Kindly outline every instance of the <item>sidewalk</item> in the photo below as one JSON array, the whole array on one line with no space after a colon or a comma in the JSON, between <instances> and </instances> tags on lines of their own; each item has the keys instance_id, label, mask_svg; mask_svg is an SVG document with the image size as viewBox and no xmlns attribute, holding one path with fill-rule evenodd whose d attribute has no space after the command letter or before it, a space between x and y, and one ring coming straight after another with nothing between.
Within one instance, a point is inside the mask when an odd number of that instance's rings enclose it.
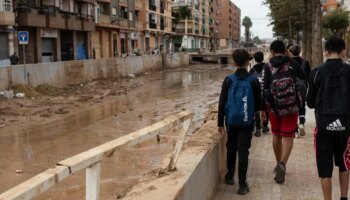
<instances>
[{"instance_id":1,"label":"sidewalk","mask_svg":"<svg viewBox=\"0 0 350 200\"><path fill-rule=\"evenodd\" d=\"M313 111L308 110L307 123L307 135L302 138L295 139L294 147L291 156L287 165L286 182L282 185L276 184L273 179L274 177L273 169L276 164L272 147L272 139L271 135L259 137L261 138L254 137L251 149L250 150L250 159L248 173L248 183L250 187L250 193L244 196L237 195L238 185L238 179L236 174L235 177L235 186L228 186L222 183L219 188L219 192L213 200L319 200L323 199L321 187L317 172L314 148L313 143L313 128L315 123L313 115ZM333 175L333 199L339 199L340 197L338 178L338 168L334 168Z\"/></svg>"}]
</instances>

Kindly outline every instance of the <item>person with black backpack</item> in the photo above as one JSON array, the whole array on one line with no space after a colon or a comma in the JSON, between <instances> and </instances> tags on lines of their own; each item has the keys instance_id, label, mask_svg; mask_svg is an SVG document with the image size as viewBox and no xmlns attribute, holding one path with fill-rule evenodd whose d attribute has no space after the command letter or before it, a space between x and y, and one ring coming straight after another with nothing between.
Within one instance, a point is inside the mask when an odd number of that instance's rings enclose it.
<instances>
[{"instance_id":1,"label":"person with black backpack","mask_svg":"<svg viewBox=\"0 0 350 200\"><path fill-rule=\"evenodd\" d=\"M237 193L241 195L245 195L249 192L249 188L246 179L248 167L248 163L249 149L251 145L252 135L254 127L254 118L255 112L261 111L262 107L261 103L262 99L259 82L255 77L250 75L247 69L250 59L249 53L243 49L238 49L233 52L233 59L235 64L238 68L235 73L226 77L223 83L219 101L218 116L218 132L223 135L224 131L224 123L226 126L228 137L226 145L227 149L227 169L228 171L225 177L225 183L229 185L234 185L234 178L236 162L236 156L238 151L239 167L238 171L239 181L239 189Z\"/></svg>"},{"instance_id":2,"label":"person with black backpack","mask_svg":"<svg viewBox=\"0 0 350 200\"><path fill-rule=\"evenodd\" d=\"M306 95L308 86L308 82L311 72L311 70L310 63L306 60L300 57L301 50L300 46L291 44L288 48L287 48L290 53L290 57L294 60L299 64L306 75L306 78L302 80L302 79L297 78L297 90L301 96L302 100L300 109L299 110L299 132L296 133L296 136L305 136L306 132L305 130L306 114Z\"/></svg>"},{"instance_id":3,"label":"person with black backpack","mask_svg":"<svg viewBox=\"0 0 350 200\"><path fill-rule=\"evenodd\" d=\"M318 67L312 70L309 82L309 88L307 96L307 105L311 108L315 108L316 127L315 132L315 142L316 160L318 172L321 182L324 198L326 200L332 199L332 183L333 161L339 168L339 179L341 195L341 200L347 200L349 181L350 157L350 141L349 137L350 133L350 66L341 59L345 49L345 43L343 39L331 37L325 42L325 48L327 60Z\"/></svg>"},{"instance_id":4,"label":"person with black backpack","mask_svg":"<svg viewBox=\"0 0 350 200\"><path fill-rule=\"evenodd\" d=\"M257 64L254 65L249 72L250 74L254 76L259 80L261 91L263 91L263 71L265 63L263 62L264 60L264 53L259 51L254 54L254 59ZM255 131L254 136L259 137L261 136L261 132L265 134L268 134L270 130L269 131L268 124L268 113L265 120L261 120L260 118L260 114L258 113L256 113L255 118ZM263 105L265 105L265 103L263 100ZM265 112L267 113L266 109ZM267 107L265 106L264 106L265 108ZM262 124L262 128L261 126Z\"/></svg>"},{"instance_id":5,"label":"person with black backpack","mask_svg":"<svg viewBox=\"0 0 350 200\"><path fill-rule=\"evenodd\" d=\"M273 135L273 149L277 163L274 171L276 173L274 181L281 184L285 182L286 165L292 150L296 129L297 131L297 125L299 108L301 100L296 89L296 78L305 79L305 74L304 72L297 63L286 55L286 48L284 42L280 40L275 40L270 46L272 57L264 68L264 90L263 92L264 98L268 105L270 111L269 115L271 127L271 131Z\"/></svg>"}]
</instances>

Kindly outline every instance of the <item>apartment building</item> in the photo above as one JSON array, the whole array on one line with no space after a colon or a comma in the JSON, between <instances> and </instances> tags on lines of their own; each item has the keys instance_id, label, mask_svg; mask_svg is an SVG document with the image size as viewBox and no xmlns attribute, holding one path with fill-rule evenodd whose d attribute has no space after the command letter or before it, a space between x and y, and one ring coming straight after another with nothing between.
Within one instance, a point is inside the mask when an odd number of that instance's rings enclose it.
<instances>
[{"instance_id":1,"label":"apartment building","mask_svg":"<svg viewBox=\"0 0 350 200\"><path fill-rule=\"evenodd\" d=\"M239 46L240 37L240 33L241 11L235 4L229 0L211 0L211 13L210 34L211 50L217 49L232 48Z\"/></svg>"},{"instance_id":2,"label":"apartment building","mask_svg":"<svg viewBox=\"0 0 350 200\"><path fill-rule=\"evenodd\" d=\"M95 31L94 12L94 0L19 0L16 5L18 31L29 31L29 44L25 46L25 63L36 63L58 61L77 60L90 58L92 53L90 50L91 43L90 42L91 32ZM23 54L22 47L18 47L16 42L16 48L19 53L21 62L23 59Z\"/></svg>"},{"instance_id":3,"label":"apartment building","mask_svg":"<svg viewBox=\"0 0 350 200\"><path fill-rule=\"evenodd\" d=\"M9 64L9 57L14 51L14 43L13 36L15 21L15 16L13 12L12 0L0 0L0 42L1 46L0 51L0 66L7 65Z\"/></svg>"},{"instance_id":4,"label":"apartment building","mask_svg":"<svg viewBox=\"0 0 350 200\"><path fill-rule=\"evenodd\" d=\"M191 10L192 16L190 19L181 20L175 27L175 33L180 36L181 36L181 40L175 42L176 47L182 46L180 47L190 50L205 49L209 49L209 37L210 5L210 0L175 0L173 7L173 12L177 12L181 6L187 6Z\"/></svg>"},{"instance_id":5,"label":"apartment building","mask_svg":"<svg viewBox=\"0 0 350 200\"><path fill-rule=\"evenodd\" d=\"M322 8L322 9L324 13L324 14L328 14L327 13L335 10L339 8L343 5L344 1L345 0L321 0Z\"/></svg>"},{"instance_id":6,"label":"apartment building","mask_svg":"<svg viewBox=\"0 0 350 200\"><path fill-rule=\"evenodd\" d=\"M172 6L173 0L144 0L145 8L141 15L141 20L145 22L144 30L142 36L143 45L145 52L150 52L156 49L165 52L169 51L171 41L172 31Z\"/></svg>"},{"instance_id":7,"label":"apartment building","mask_svg":"<svg viewBox=\"0 0 350 200\"><path fill-rule=\"evenodd\" d=\"M141 21L141 13L143 10L145 5L143 0L97 0L96 11L96 31L92 35L92 45L94 58L104 58L115 57L130 53L137 48L142 49L141 35L145 23Z\"/></svg>"}]
</instances>

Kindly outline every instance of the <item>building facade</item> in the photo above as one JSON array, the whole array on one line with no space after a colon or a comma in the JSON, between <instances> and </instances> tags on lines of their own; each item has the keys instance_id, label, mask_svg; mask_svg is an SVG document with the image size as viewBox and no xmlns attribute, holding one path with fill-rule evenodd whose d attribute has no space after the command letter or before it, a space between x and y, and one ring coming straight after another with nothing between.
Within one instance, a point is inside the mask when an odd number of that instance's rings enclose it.
<instances>
[{"instance_id":1,"label":"building facade","mask_svg":"<svg viewBox=\"0 0 350 200\"><path fill-rule=\"evenodd\" d=\"M90 40L91 34L95 30L94 13L94 0L19 0L16 5L17 19L17 31L29 31L29 44L24 46L20 45L16 42L15 47L19 53L20 63L24 62L23 57L25 54L25 63L36 63L58 61L77 60L90 58L92 53L90 50L91 44Z\"/></svg>"},{"instance_id":2,"label":"building facade","mask_svg":"<svg viewBox=\"0 0 350 200\"><path fill-rule=\"evenodd\" d=\"M181 6L187 6L191 11L192 18L188 19L182 20L176 25L175 30L176 35L181 37L181 41L176 41L175 45L177 48L181 47L186 49L193 50L202 49L209 50L210 44L209 32L210 12L210 0L175 0L173 7L173 12L178 12Z\"/></svg>"},{"instance_id":3,"label":"building facade","mask_svg":"<svg viewBox=\"0 0 350 200\"><path fill-rule=\"evenodd\" d=\"M239 46L241 25L240 26L241 18L241 12L239 8L235 4L229 0L211 0L211 13L210 34L210 41L211 49L213 50L217 49L234 48Z\"/></svg>"},{"instance_id":4,"label":"building facade","mask_svg":"<svg viewBox=\"0 0 350 200\"><path fill-rule=\"evenodd\" d=\"M9 64L9 57L13 54L14 50L14 34L15 16L13 11L13 7L12 0L0 0L0 42L1 46L0 51L0 66L7 65Z\"/></svg>"},{"instance_id":5,"label":"building facade","mask_svg":"<svg viewBox=\"0 0 350 200\"><path fill-rule=\"evenodd\" d=\"M339 8L343 5L344 1L345 0L321 0L322 8L324 14L328 14L327 13L335 10Z\"/></svg>"}]
</instances>

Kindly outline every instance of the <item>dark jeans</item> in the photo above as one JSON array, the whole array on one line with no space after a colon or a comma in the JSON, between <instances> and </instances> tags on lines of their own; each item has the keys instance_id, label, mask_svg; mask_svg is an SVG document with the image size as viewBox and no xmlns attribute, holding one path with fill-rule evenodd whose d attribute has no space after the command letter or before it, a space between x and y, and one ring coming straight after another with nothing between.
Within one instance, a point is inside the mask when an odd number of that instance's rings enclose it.
<instances>
[{"instance_id":1,"label":"dark jeans","mask_svg":"<svg viewBox=\"0 0 350 200\"><path fill-rule=\"evenodd\" d=\"M306 104L304 101L302 105L300 109L299 107L299 124L305 124L306 119L305 121L306 108Z\"/></svg>"},{"instance_id":2,"label":"dark jeans","mask_svg":"<svg viewBox=\"0 0 350 200\"><path fill-rule=\"evenodd\" d=\"M246 183L246 178L248 166L248 163L249 149L251 145L253 126L253 125L250 127L238 128L234 127L230 127L228 134L228 139L226 144L227 150L227 166L228 172L233 174L234 176L235 171L236 157L238 152L239 163L238 166L239 184L242 185Z\"/></svg>"}]
</instances>

